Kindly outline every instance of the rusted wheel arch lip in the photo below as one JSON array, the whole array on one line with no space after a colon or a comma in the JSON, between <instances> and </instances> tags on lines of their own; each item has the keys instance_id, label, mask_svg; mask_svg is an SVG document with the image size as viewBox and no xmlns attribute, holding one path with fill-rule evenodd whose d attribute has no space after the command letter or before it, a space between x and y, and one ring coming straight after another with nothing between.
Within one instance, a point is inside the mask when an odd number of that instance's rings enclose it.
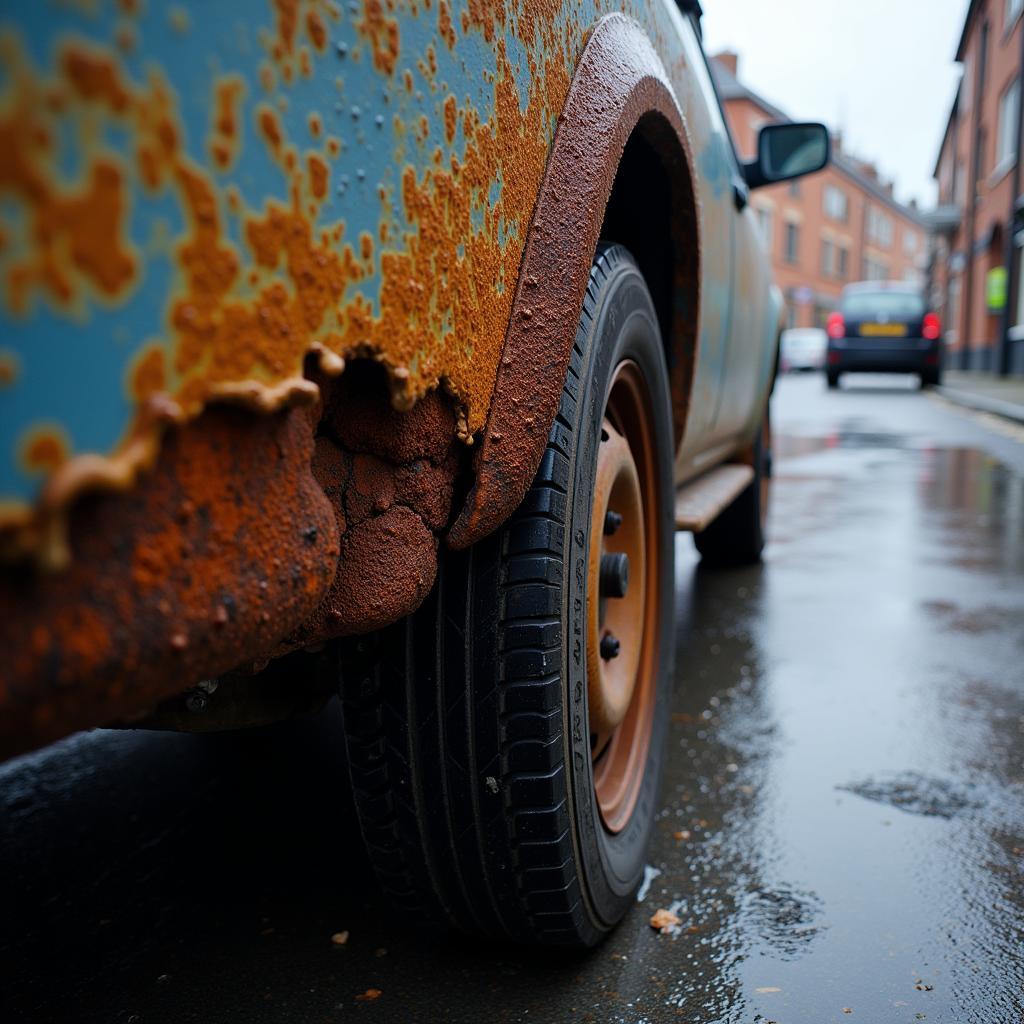
<instances>
[{"instance_id":1,"label":"rusted wheel arch lip","mask_svg":"<svg viewBox=\"0 0 1024 1024\"><path fill-rule=\"evenodd\" d=\"M691 144L685 121L660 58L640 25L622 14L608 14L599 21L589 36L567 96L538 196L522 262L485 431L475 462L475 478L460 512L446 536L449 547L462 550L498 527L522 500L540 462L557 409L600 228L626 143L643 120L655 117L668 127L685 166L691 195L695 178ZM691 336L692 351L672 382L677 443L683 426L697 348ZM691 245L695 261L693 287L696 301L689 315L695 325L699 306L700 260L699 219L693 216Z\"/></svg>"}]
</instances>

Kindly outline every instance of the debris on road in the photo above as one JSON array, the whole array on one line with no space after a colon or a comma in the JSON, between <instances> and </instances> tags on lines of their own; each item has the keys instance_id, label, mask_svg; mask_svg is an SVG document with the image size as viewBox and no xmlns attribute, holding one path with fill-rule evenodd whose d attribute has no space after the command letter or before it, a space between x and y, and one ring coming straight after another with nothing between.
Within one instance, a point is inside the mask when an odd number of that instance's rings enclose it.
<instances>
[{"instance_id":1,"label":"debris on road","mask_svg":"<svg viewBox=\"0 0 1024 1024\"><path fill-rule=\"evenodd\" d=\"M368 988L365 992L360 994L355 997L357 1001L368 1002L377 1000L382 994L382 990L374 988Z\"/></svg>"},{"instance_id":2,"label":"debris on road","mask_svg":"<svg viewBox=\"0 0 1024 1024\"><path fill-rule=\"evenodd\" d=\"M650 926L663 934L669 934L673 928L678 927L681 923L680 918L674 913L668 909L660 908L650 917Z\"/></svg>"},{"instance_id":3,"label":"debris on road","mask_svg":"<svg viewBox=\"0 0 1024 1024\"><path fill-rule=\"evenodd\" d=\"M349 930L344 930L335 933L330 937L333 944L340 946L347 944L349 937Z\"/></svg>"}]
</instances>

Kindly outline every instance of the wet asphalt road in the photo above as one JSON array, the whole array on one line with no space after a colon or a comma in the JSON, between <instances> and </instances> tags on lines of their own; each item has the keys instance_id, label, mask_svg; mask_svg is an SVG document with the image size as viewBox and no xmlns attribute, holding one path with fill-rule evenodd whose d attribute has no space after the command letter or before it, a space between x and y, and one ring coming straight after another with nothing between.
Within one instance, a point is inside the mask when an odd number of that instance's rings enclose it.
<instances>
[{"instance_id":1,"label":"wet asphalt road","mask_svg":"<svg viewBox=\"0 0 1024 1024\"><path fill-rule=\"evenodd\" d=\"M763 567L715 574L700 572L688 536L677 541L678 660L669 761L646 896L609 942L585 957L488 947L409 924L383 904L355 840L335 712L276 731L220 737L95 732L0 767L0 1021L149 1022L673 1021L766 1024L929 1021L1016 1022L1024 1012L1024 430L961 412L895 378L864 378L836 395L808 376L781 381L774 407L777 438L770 544ZM657 935L646 922L658 907L674 908L683 921L678 935ZM347 946L332 945L333 932L349 930ZM382 992L374 1002L355 998L372 987Z\"/></svg>"}]
</instances>

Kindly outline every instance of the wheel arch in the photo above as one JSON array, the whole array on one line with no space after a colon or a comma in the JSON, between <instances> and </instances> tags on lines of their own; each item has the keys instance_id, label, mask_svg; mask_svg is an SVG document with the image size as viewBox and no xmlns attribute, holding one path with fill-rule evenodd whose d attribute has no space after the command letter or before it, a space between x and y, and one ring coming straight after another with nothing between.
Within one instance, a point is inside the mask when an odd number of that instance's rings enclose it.
<instances>
[{"instance_id":1,"label":"wheel arch","mask_svg":"<svg viewBox=\"0 0 1024 1024\"><path fill-rule=\"evenodd\" d=\"M594 26L579 62L559 123L532 218L487 421L475 461L474 480L447 536L449 547L463 549L497 528L519 504L539 465L556 412L592 259L603 232L631 249L653 293L670 369L675 438L678 442L685 423L695 362L700 296L700 240L693 157L685 121L659 57L639 24L621 15L611 13ZM659 259L670 252L670 272L659 269ZM647 225L628 223L638 213Z\"/></svg>"}]
</instances>

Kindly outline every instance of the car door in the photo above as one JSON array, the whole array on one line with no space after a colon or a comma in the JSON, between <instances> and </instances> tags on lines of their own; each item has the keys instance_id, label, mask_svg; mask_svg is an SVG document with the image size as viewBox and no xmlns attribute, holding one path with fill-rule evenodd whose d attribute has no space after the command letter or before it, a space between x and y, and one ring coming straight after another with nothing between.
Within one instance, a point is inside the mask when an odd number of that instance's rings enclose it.
<instances>
[{"instance_id":1,"label":"car door","mask_svg":"<svg viewBox=\"0 0 1024 1024\"><path fill-rule=\"evenodd\" d=\"M760 414L760 397L774 362L775 319L771 309L771 291L770 254L766 253L749 200L749 193L731 134L723 113L722 119L726 126L727 156L730 179L728 213L732 243L732 271L729 284L730 305L724 348L723 370L718 387L713 433L717 440L728 440L746 432L753 419ZM715 107L721 114L723 107L709 75Z\"/></svg>"},{"instance_id":2,"label":"car door","mask_svg":"<svg viewBox=\"0 0 1024 1024\"><path fill-rule=\"evenodd\" d=\"M710 466L722 452L722 436L716 428L720 393L725 375L732 302L735 220L732 196L735 162L725 120L716 96L702 47L690 21L682 17L673 0L663 0L665 12L683 43L686 77L675 80L694 145L695 184L699 200L701 258L701 293L698 350L686 428L676 457L675 473L678 484Z\"/></svg>"}]
</instances>

